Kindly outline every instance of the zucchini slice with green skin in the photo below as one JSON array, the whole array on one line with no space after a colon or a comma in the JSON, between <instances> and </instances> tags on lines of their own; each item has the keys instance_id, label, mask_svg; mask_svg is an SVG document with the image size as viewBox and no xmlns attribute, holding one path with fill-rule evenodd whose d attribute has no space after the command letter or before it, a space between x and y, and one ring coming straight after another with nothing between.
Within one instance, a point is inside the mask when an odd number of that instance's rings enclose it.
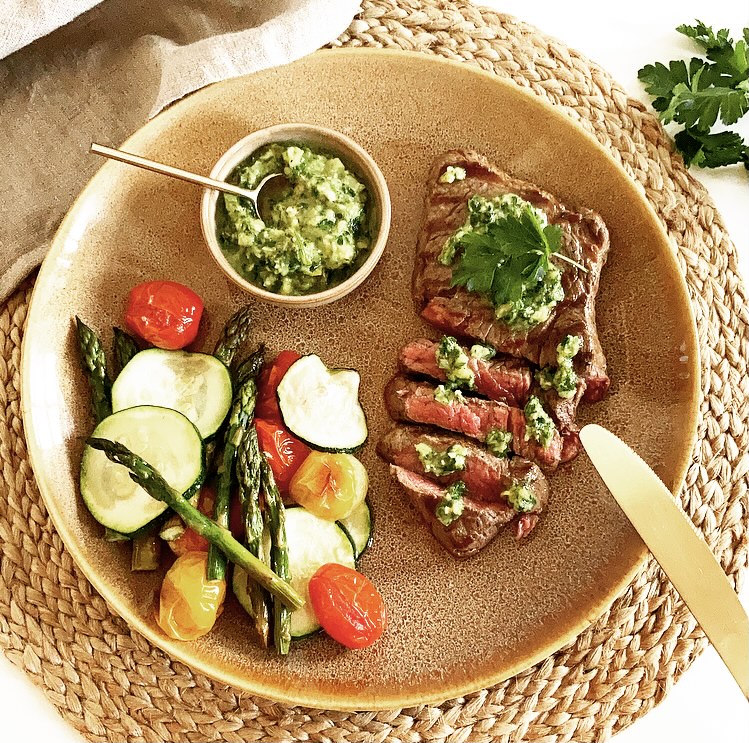
<instances>
[{"instance_id":1,"label":"zucchini slice with green skin","mask_svg":"<svg viewBox=\"0 0 749 743\"><path fill-rule=\"evenodd\" d=\"M288 370L278 385L277 392L280 410L286 427L296 436L314 448L322 451L350 453L361 447L366 441L368 434L366 418L358 399L360 376L354 369L328 369L317 355L307 355L296 361Z\"/></svg>"},{"instance_id":2,"label":"zucchini slice with green skin","mask_svg":"<svg viewBox=\"0 0 749 743\"><path fill-rule=\"evenodd\" d=\"M360 503L349 516L337 522L346 534L350 541L354 549L357 561L370 545L373 538L373 531L371 510L366 500Z\"/></svg>"},{"instance_id":3,"label":"zucchini slice with green skin","mask_svg":"<svg viewBox=\"0 0 749 743\"><path fill-rule=\"evenodd\" d=\"M249 594L248 585L248 577L246 572L240 568L234 566L232 576L232 590L239 603L246 612L254 619L254 612Z\"/></svg>"},{"instance_id":4,"label":"zucchini slice with green skin","mask_svg":"<svg viewBox=\"0 0 749 743\"><path fill-rule=\"evenodd\" d=\"M304 598L306 603L303 607L294 611L291 616L291 637L296 638L304 637L319 630L320 626L313 610L309 596L308 585L311 578L323 564L336 563L355 568L355 559L353 546L343 530L334 522L321 519L302 507L286 508L286 537L291 578L290 583Z\"/></svg>"},{"instance_id":5,"label":"zucchini slice with green skin","mask_svg":"<svg viewBox=\"0 0 749 743\"><path fill-rule=\"evenodd\" d=\"M188 493L202 482L204 471L203 442L195 426L181 413L168 408L152 406L139 406L123 410L105 418L94 430L92 436L122 443L157 469L171 486L181 493ZM94 518L104 526L121 534L133 536L164 514L168 507L165 503L155 500L131 479L128 468L110 461L104 453L87 446L84 450L81 466L80 483L82 499Z\"/></svg>"},{"instance_id":6,"label":"zucchini slice with green skin","mask_svg":"<svg viewBox=\"0 0 749 743\"><path fill-rule=\"evenodd\" d=\"M208 354L165 350L152 348L140 352L134 356L122 370L112 386L112 407L115 412L142 405L151 405L174 409L183 414L195 425L203 439L208 439L219 429L229 410L232 398L232 385L229 371L221 361Z\"/></svg>"}]
</instances>

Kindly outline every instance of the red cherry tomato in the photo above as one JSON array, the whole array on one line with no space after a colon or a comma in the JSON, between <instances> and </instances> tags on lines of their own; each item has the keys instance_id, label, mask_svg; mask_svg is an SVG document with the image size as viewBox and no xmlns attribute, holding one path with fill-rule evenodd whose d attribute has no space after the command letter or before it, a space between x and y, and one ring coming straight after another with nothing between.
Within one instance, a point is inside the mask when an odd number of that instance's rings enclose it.
<instances>
[{"instance_id":1,"label":"red cherry tomato","mask_svg":"<svg viewBox=\"0 0 749 743\"><path fill-rule=\"evenodd\" d=\"M307 446L292 435L280 423L258 419L255 424L258 436L258 442L268 461L281 494L288 494L289 484L294 475L311 451Z\"/></svg>"},{"instance_id":2,"label":"red cherry tomato","mask_svg":"<svg viewBox=\"0 0 749 743\"><path fill-rule=\"evenodd\" d=\"M125 323L128 329L156 347L171 350L184 348L195 340L203 311L203 302L197 294L184 285L170 281L151 281L137 285L130 291L125 312Z\"/></svg>"},{"instance_id":3,"label":"red cherry tomato","mask_svg":"<svg viewBox=\"0 0 749 743\"><path fill-rule=\"evenodd\" d=\"M279 383L290 367L294 363L302 356L294 351L287 350L281 352L271 364L265 366L259 375L258 384L258 398L256 406L256 417L271 421L283 422L277 399L277 390Z\"/></svg>"},{"instance_id":4,"label":"red cherry tomato","mask_svg":"<svg viewBox=\"0 0 749 743\"><path fill-rule=\"evenodd\" d=\"M207 539L196 532L190 527L186 527L183 533L177 538L169 542L169 546L176 555L180 556L188 552L201 551L208 551L209 547L209 543ZM212 485L203 485L199 494L197 506L198 510L205 515L213 518L215 495L215 491Z\"/></svg>"},{"instance_id":5,"label":"red cherry tomato","mask_svg":"<svg viewBox=\"0 0 749 743\"><path fill-rule=\"evenodd\" d=\"M334 639L349 648L356 649L370 646L381 636L387 625L387 611L382 597L369 579L354 569L334 563L328 563L319 568L309 581L309 594L312 607L323 629Z\"/></svg>"}]
</instances>

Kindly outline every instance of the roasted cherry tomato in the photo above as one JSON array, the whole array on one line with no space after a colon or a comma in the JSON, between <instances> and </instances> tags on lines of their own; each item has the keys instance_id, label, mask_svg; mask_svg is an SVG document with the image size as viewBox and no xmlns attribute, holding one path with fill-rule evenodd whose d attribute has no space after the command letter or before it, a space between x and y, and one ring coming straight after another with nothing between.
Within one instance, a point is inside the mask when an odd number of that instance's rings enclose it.
<instances>
[{"instance_id":1,"label":"roasted cherry tomato","mask_svg":"<svg viewBox=\"0 0 749 743\"><path fill-rule=\"evenodd\" d=\"M373 644L381 636L387 625L387 611L382 597L369 579L354 569L335 563L328 563L319 568L309 581L309 594L312 607L319 622L325 631L334 639L347 647L354 649L367 647Z\"/></svg>"},{"instance_id":2,"label":"roasted cherry tomato","mask_svg":"<svg viewBox=\"0 0 749 743\"><path fill-rule=\"evenodd\" d=\"M189 527L186 527L182 534L175 539L168 542L169 547L176 555L180 556L193 551L203 551L207 552L209 548L209 541ZM197 506L198 510L205 515L213 518L215 495L215 489L210 485L203 485L200 491Z\"/></svg>"},{"instance_id":3,"label":"roasted cherry tomato","mask_svg":"<svg viewBox=\"0 0 749 743\"><path fill-rule=\"evenodd\" d=\"M271 421L282 422L282 419L277 398L277 390L279 383L290 367L294 363L302 356L294 351L287 350L280 353L271 364L265 366L258 377L258 398L256 406L256 417Z\"/></svg>"},{"instance_id":4,"label":"roasted cherry tomato","mask_svg":"<svg viewBox=\"0 0 749 743\"><path fill-rule=\"evenodd\" d=\"M314 451L305 460L294 476L289 486L289 494L293 500L321 518L333 521L345 518L365 499L368 488L368 476L366 470L359 460L351 454L333 454Z\"/></svg>"},{"instance_id":5,"label":"roasted cherry tomato","mask_svg":"<svg viewBox=\"0 0 749 743\"><path fill-rule=\"evenodd\" d=\"M170 548L176 556L181 556L189 552L202 551L207 552L209 548L209 542L203 537L187 526L179 537L168 542Z\"/></svg>"},{"instance_id":6,"label":"roasted cherry tomato","mask_svg":"<svg viewBox=\"0 0 749 743\"><path fill-rule=\"evenodd\" d=\"M206 634L211 630L222 610L226 589L226 581L210 581L206 580L207 552L193 551L178 557L166 574L162 583L157 621L160 627L168 636L178 640L193 640Z\"/></svg>"},{"instance_id":7,"label":"roasted cherry tomato","mask_svg":"<svg viewBox=\"0 0 749 743\"><path fill-rule=\"evenodd\" d=\"M125 314L125 323L128 329L156 347L171 350L184 348L195 340L203 311L203 302L197 294L184 285L170 281L150 281L135 286L129 293Z\"/></svg>"},{"instance_id":8,"label":"roasted cherry tomato","mask_svg":"<svg viewBox=\"0 0 749 743\"><path fill-rule=\"evenodd\" d=\"M279 489L282 494L288 493L290 482L295 473L310 454L310 449L286 430L280 423L258 419L255 423L260 447L267 458Z\"/></svg>"}]
</instances>

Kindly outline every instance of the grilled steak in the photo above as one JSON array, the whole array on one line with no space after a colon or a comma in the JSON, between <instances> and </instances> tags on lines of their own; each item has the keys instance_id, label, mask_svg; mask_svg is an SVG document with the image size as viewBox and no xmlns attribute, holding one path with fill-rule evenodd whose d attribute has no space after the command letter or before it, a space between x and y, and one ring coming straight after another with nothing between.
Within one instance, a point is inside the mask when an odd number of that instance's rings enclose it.
<instances>
[{"instance_id":1,"label":"grilled steak","mask_svg":"<svg viewBox=\"0 0 749 743\"><path fill-rule=\"evenodd\" d=\"M545 403L545 407L549 412L561 429L576 429L575 420L577 409L585 391L586 385L584 380L580 380L576 391L573 397L569 398L563 398L558 395L555 389L544 391L537 389L532 391Z\"/></svg>"},{"instance_id":2,"label":"grilled steak","mask_svg":"<svg viewBox=\"0 0 749 743\"><path fill-rule=\"evenodd\" d=\"M532 381L532 375L529 365L522 360L511 357L487 361L470 357L468 368L474 373L475 391L491 399L501 401L516 407L523 406L527 401ZM402 371L427 376L443 382L448 380L445 373L438 365L437 358L438 343L425 339L418 339L402 348L399 357L399 366Z\"/></svg>"},{"instance_id":3,"label":"grilled steak","mask_svg":"<svg viewBox=\"0 0 749 743\"><path fill-rule=\"evenodd\" d=\"M515 515L514 511L499 503L490 503L476 500L468 496L463 497L464 509L461 515L448 526L444 526L437 518L435 514L436 509L445 496L445 488L420 475L391 464L390 472L404 489L437 540L455 557L462 558L474 555L484 547L494 538L501 528L511 521Z\"/></svg>"},{"instance_id":4,"label":"grilled steak","mask_svg":"<svg viewBox=\"0 0 749 743\"><path fill-rule=\"evenodd\" d=\"M547 447L542 447L534 440L525 441L526 422L523 410L500 402L468 397L445 404L435 399L435 387L429 384L413 381L401 376L395 376L385 388L386 405L392 418L396 420L438 426L483 441L494 427L513 433L512 448L516 454L536 462L545 469L554 470L560 462L562 453L562 438L556 429L553 438Z\"/></svg>"},{"instance_id":5,"label":"grilled steak","mask_svg":"<svg viewBox=\"0 0 749 743\"><path fill-rule=\"evenodd\" d=\"M412 283L414 297L424 319L446 333L483 342L502 352L525 358L542 367L556 365L556 346L567 335L577 335L583 339L582 348L575 359L575 367L584 385L582 394L587 401L599 400L605 395L609 384L605 360L596 329L595 304L601 270L605 262L609 245L608 232L600 216L588 209L574 211L535 185L512 177L494 166L478 153L465 150L452 150L439 157L432 167ZM564 265L562 280L565 297L555 308L548 320L528 330L515 330L496 318L494 307L482 296L451 285L452 268L439 263L437 259L446 241L466 220L468 198L476 194L490 198L513 192L544 212L550 224L559 226L563 233L561 252L587 269L587 274L570 265ZM466 169L466 179L440 184L439 178L449 164Z\"/></svg>"},{"instance_id":6,"label":"grilled steak","mask_svg":"<svg viewBox=\"0 0 749 743\"><path fill-rule=\"evenodd\" d=\"M468 495L480 501L500 503L511 509L503 494L514 482L523 481L534 494L537 503L532 512L541 512L546 505L549 490L548 483L538 466L520 457L509 459L499 458L467 439L449 434L434 433L417 426L399 426L393 428L377 444L377 453L390 463L437 481L445 487L458 480L465 482ZM465 459L465 468L452 474L439 476L426 471L415 447L420 443L426 444L438 451L444 451L457 442L468 451Z\"/></svg>"},{"instance_id":7,"label":"grilled steak","mask_svg":"<svg viewBox=\"0 0 749 743\"><path fill-rule=\"evenodd\" d=\"M575 426L561 431L562 443L562 450L560 460L560 464L568 462L577 457L581 450L582 446L579 436L579 429Z\"/></svg>"}]
</instances>

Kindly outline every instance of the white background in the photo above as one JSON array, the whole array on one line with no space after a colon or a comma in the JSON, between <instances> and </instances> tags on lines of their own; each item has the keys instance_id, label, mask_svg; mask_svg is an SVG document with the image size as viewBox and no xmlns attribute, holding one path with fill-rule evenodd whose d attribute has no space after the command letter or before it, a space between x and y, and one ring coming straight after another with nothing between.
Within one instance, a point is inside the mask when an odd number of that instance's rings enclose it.
<instances>
[{"instance_id":1,"label":"white background","mask_svg":"<svg viewBox=\"0 0 749 743\"><path fill-rule=\"evenodd\" d=\"M634 96L647 100L637 79L637 70L647 63L691 56L691 45L672 30L681 23L691 23L696 18L716 27L728 26L738 37L742 28L749 25L749 4L738 0L685 0L662 2L655 0L630 0L620 3L567 0L483 0L482 4L523 19L598 62ZM673 740L682 743L729 743L746 740L749 733L749 708L712 647L697 660L663 703L616 738L616 743L660 743ZM0 740L16 743L77 743L82 739L59 718L54 709L23 675L0 655ZM698 178L707 186L725 221L739 252L742 275L749 276L749 175L740 167L713 172L694 171ZM749 120L740 126L745 138L749 137ZM749 591L744 590L742 596L745 606L749 606Z\"/></svg>"}]
</instances>

